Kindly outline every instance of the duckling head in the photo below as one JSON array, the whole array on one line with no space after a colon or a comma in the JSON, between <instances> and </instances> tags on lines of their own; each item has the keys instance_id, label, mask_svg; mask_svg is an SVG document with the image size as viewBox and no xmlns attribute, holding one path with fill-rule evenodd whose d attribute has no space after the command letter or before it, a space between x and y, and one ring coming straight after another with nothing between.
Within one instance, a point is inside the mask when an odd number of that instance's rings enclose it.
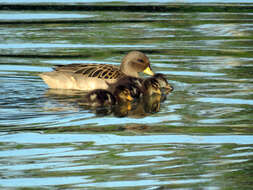
<instances>
[{"instance_id":1,"label":"duckling head","mask_svg":"<svg viewBox=\"0 0 253 190\"><path fill-rule=\"evenodd\" d=\"M169 84L164 74L158 73L157 73L152 77L155 78L159 83L161 88L164 88L166 92L170 92L173 91L174 88Z\"/></svg>"},{"instance_id":2,"label":"duckling head","mask_svg":"<svg viewBox=\"0 0 253 190\"><path fill-rule=\"evenodd\" d=\"M142 84L142 79L134 77L128 76L126 76L122 78L117 82L116 86L118 85L122 85L129 89L132 97L135 98L139 98L141 97L143 93Z\"/></svg>"},{"instance_id":3,"label":"duckling head","mask_svg":"<svg viewBox=\"0 0 253 190\"><path fill-rule=\"evenodd\" d=\"M110 106L115 104L116 103L116 99L113 94L106 90L98 89L99 90L94 90L87 95L88 96L88 100L89 102L87 103L91 104L91 105L96 107L101 106Z\"/></svg>"},{"instance_id":4,"label":"duckling head","mask_svg":"<svg viewBox=\"0 0 253 190\"><path fill-rule=\"evenodd\" d=\"M134 100L132 96L131 97L131 93L127 86L122 85L118 85L115 89L114 94L117 99L117 100L119 103L130 102Z\"/></svg>"},{"instance_id":5,"label":"duckling head","mask_svg":"<svg viewBox=\"0 0 253 190\"><path fill-rule=\"evenodd\" d=\"M136 86L137 87L141 89L142 87L142 79L140 78L127 76L125 77L123 77L123 81L126 81L124 82L129 83Z\"/></svg>"},{"instance_id":6,"label":"duckling head","mask_svg":"<svg viewBox=\"0 0 253 190\"><path fill-rule=\"evenodd\" d=\"M149 75L154 75L154 74L151 69L150 64L150 62L148 58L144 53L137 51L130 51L123 59L120 68L120 70L124 73L129 76L138 77L138 73L141 72L142 72Z\"/></svg>"},{"instance_id":7,"label":"duckling head","mask_svg":"<svg viewBox=\"0 0 253 190\"><path fill-rule=\"evenodd\" d=\"M143 84L146 92L148 94L146 95L152 96L150 95L156 94L160 95L162 94L160 89L160 85L158 81L154 78L153 77L145 79Z\"/></svg>"}]
</instances>

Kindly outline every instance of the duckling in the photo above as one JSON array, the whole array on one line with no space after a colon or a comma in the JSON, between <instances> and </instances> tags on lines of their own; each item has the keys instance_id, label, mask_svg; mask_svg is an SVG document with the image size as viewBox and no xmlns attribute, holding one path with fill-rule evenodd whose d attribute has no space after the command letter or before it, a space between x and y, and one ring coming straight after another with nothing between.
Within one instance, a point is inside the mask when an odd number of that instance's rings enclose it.
<instances>
[{"instance_id":1,"label":"duckling","mask_svg":"<svg viewBox=\"0 0 253 190\"><path fill-rule=\"evenodd\" d=\"M154 94L162 95L161 94L160 85L157 79L153 77L152 77L145 79L143 82L143 87L144 95L146 95L150 96Z\"/></svg>"},{"instance_id":2,"label":"duckling","mask_svg":"<svg viewBox=\"0 0 253 190\"><path fill-rule=\"evenodd\" d=\"M100 89L94 90L90 92L85 96L85 100L84 104L94 107L111 106L117 104L121 104L125 102L129 102L133 101L133 99L129 90L126 86L122 85L117 85L119 86L116 86L112 94L110 91L109 91L102 89Z\"/></svg>"},{"instance_id":3,"label":"duckling","mask_svg":"<svg viewBox=\"0 0 253 190\"><path fill-rule=\"evenodd\" d=\"M162 92L168 93L174 90L173 86L170 85L167 80L164 74L158 73L157 73L151 78L155 78L158 82L160 84L160 88L164 91Z\"/></svg>"},{"instance_id":4,"label":"duckling","mask_svg":"<svg viewBox=\"0 0 253 190\"><path fill-rule=\"evenodd\" d=\"M155 94L161 94L161 92L165 92L163 93L167 94L172 91L173 91L174 88L169 84L164 74L161 73L157 73L152 76L152 77L144 79L130 76L123 77L116 83L120 83L124 84L128 86L131 93L132 97L137 98L139 98L144 94L150 95ZM159 86L160 90L158 88Z\"/></svg>"},{"instance_id":5,"label":"duckling","mask_svg":"<svg viewBox=\"0 0 253 190\"><path fill-rule=\"evenodd\" d=\"M131 96L134 98L139 98L145 95L151 96L153 94L160 94L161 96L161 89L160 91L161 86L160 83L164 86L166 86L165 82L167 82L165 78L162 78L162 74L158 74L156 77L152 77L144 79L140 78L134 77L129 76L123 77L118 81L110 86L111 88L108 89L112 89L119 85L123 85L130 90Z\"/></svg>"},{"instance_id":6,"label":"duckling","mask_svg":"<svg viewBox=\"0 0 253 190\"><path fill-rule=\"evenodd\" d=\"M115 83L111 84L109 88L108 89L109 91L113 91L115 88L116 87L121 85L128 89L129 90L132 97L136 99L141 97L143 93L142 88L142 80L143 79L134 77L126 76L127 77L123 77L120 79Z\"/></svg>"},{"instance_id":7,"label":"duckling","mask_svg":"<svg viewBox=\"0 0 253 190\"><path fill-rule=\"evenodd\" d=\"M94 107L98 107L107 106L115 105L116 103L116 99L114 95L110 92L106 90L102 89L98 89L90 92L86 95L84 101L86 101L81 103L85 103L83 104L87 105Z\"/></svg>"},{"instance_id":8,"label":"duckling","mask_svg":"<svg viewBox=\"0 0 253 190\"><path fill-rule=\"evenodd\" d=\"M130 102L134 100L132 96L131 97L131 93L127 86L123 85L117 85L119 86L115 86L117 87L115 88L113 93L116 99L116 102L119 104L127 102Z\"/></svg>"}]
</instances>

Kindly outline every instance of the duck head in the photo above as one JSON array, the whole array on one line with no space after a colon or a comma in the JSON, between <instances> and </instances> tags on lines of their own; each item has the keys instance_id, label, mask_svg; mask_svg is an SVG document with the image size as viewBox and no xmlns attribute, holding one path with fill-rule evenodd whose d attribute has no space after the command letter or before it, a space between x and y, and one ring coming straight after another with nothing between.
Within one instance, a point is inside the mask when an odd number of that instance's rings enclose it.
<instances>
[{"instance_id":1,"label":"duck head","mask_svg":"<svg viewBox=\"0 0 253 190\"><path fill-rule=\"evenodd\" d=\"M137 74L140 72L142 72L149 75L154 75L150 66L150 62L148 58L144 53L137 51L131 51L124 57L120 66L120 70L128 76L136 77L140 76Z\"/></svg>"}]
</instances>

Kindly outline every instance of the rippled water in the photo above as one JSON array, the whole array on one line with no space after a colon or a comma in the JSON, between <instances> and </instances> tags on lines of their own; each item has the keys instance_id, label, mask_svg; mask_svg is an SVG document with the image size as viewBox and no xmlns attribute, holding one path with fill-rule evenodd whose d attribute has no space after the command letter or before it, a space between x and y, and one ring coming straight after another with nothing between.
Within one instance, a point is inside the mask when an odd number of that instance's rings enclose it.
<instances>
[{"instance_id":1,"label":"rippled water","mask_svg":"<svg viewBox=\"0 0 253 190\"><path fill-rule=\"evenodd\" d=\"M210 1L201 5L202 1L165 1L133 4L131 0L119 3L92 1L85 4L79 1L55 1L49 6L47 1L15 1L0 1L0 90L0 187L6 189L32 188L51 189L101 189L252 189L253 163L253 52L253 3L249 1ZM123 107L113 110L93 110L79 105L77 101L83 92L49 90L38 76L40 72L50 71L52 66L56 64L83 63L105 63L118 65L125 54L132 50L141 50L149 56L153 70L165 74L175 90L162 100L154 98L146 104L134 104L130 112Z\"/></svg>"}]
</instances>

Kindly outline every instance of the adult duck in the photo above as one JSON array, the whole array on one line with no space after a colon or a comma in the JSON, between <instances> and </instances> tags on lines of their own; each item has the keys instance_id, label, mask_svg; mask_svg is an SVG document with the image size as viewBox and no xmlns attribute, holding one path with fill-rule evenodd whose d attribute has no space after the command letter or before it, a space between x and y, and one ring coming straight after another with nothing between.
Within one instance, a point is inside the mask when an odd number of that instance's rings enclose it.
<instances>
[{"instance_id":1,"label":"adult duck","mask_svg":"<svg viewBox=\"0 0 253 190\"><path fill-rule=\"evenodd\" d=\"M121 63L120 67L112 65L106 64L79 64L57 65L55 66L54 71L50 72L44 72L39 75L50 88L63 89L71 89L84 90L88 91L96 89L108 89L111 84L117 82L121 78L125 76L139 77L138 73L142 72L151 75L155 75L152 71L150 66L150 62L148 58L144 53L137 51L131 51L124 57Z\"/></svg>"}]
</instances>

